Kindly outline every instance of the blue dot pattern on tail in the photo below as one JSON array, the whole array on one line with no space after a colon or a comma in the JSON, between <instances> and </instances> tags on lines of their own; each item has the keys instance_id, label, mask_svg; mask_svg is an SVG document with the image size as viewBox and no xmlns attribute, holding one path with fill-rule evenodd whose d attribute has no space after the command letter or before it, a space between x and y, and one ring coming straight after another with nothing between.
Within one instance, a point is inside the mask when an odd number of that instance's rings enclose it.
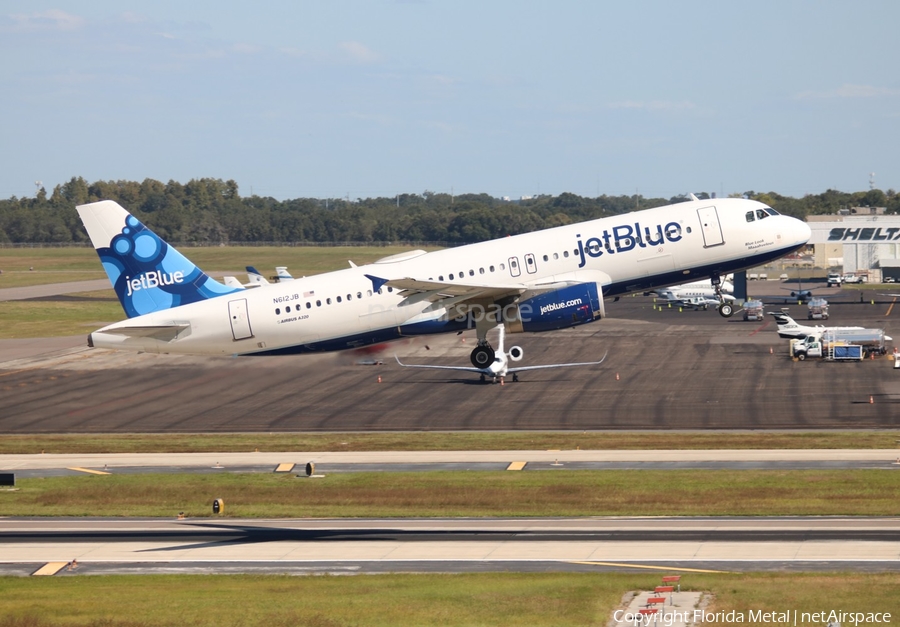
<instances>
[{"instance_id":1,"label":"blue dot pattern on tail","mask_svg":"<svg viewBox=\"0 0 900 627\"><path fill-rule=\"evenodd\" d=\"M161 239L133 216L129 214L120 232L113 237L108 247L96 249L102 264L126 313L130 318L179 306L238 291L214 280L176 250Z\"/></svg>"}]
</instances>

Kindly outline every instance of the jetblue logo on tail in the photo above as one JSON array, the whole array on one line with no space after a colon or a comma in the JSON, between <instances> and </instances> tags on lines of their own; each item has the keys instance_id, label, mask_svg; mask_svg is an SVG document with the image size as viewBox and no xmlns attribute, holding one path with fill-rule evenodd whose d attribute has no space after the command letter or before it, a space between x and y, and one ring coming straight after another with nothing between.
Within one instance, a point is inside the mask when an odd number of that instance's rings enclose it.
<instances>
[{"instance_id":1,"label":"jetblue logo on tail","mask_svg":"<svg viewBox=\"0 0 900 627\"><path fill-rule=\"evenodd\" d=\"M176 271L171 274L159 271L152 271L133 279L126 277L127 287L127 296L132 296L134 292L144 289L177 284L184 282L184 273L181 271Z\"/></svg>"},{"instance_id":2,"label":"jetblue logo on tail","mask_svg":"<svg viewBox=\"0 0 900 627\"><path fill-rule=\"evenodd\" d=\"M172 308L238 291L218 283L123 209L115 205L119 209L115 211L108 209L103 218L109 223L105 225L106 232L114 231L107 246L98 247L97 252L124 309L129 318Z\"/></svg>"}]
</instances>

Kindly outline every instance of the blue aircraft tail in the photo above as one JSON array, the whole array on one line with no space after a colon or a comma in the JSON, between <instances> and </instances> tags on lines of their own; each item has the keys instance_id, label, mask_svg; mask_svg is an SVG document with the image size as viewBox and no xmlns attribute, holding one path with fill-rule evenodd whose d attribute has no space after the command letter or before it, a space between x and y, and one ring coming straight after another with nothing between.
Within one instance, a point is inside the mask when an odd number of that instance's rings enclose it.
<instances>
[{"instance_id":1,"label":"blue aircraft tail","mask_svg":"<svg viewBox=\"0 0 900 627\"><path fill-rule=\"evenodd\" d=\"M77 210L96 250L126 314L130 318L175 307L234 292L239 290L226 286L211 278L171 246L162 240L116 202L107 200L79 206Z\"/></svg>"}]
</instances>

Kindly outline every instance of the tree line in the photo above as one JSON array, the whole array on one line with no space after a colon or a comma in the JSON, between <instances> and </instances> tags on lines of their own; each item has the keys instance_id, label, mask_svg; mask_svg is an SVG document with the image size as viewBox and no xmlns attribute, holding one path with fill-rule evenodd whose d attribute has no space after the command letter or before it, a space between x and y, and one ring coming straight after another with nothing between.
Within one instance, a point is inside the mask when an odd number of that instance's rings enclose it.
<instances>
[{"instance_id":1,"label":"tree line","mask_svg":"<svg viewBox=\"0 0 900 627\"><path fill-rule=\"evenodd\" d=\"M573 194L544 195L513 202L483 194L455 195L431 192L355 200L298 198L280 201L270 197L240 195L236 181L205 178L192 180L185 184L173 181L100 181L89 183L79 176L55 187L50 195L42 187L34 197L0 200L0 243L82 243L88 239L75 210L76 205L106 199L117 201L163 238L176 243L214 244L234 242L358 242L365 243L414 242L469 243L685 201L688 197L648 198L639 195L584 197ZM864 206L886 207L888 213L900 213L900 196L893 190L848 193L830 190L820 194L794 198L772 192L736 194L766 203L780 212L804 219L809 214L830 214L847 207Z\"/></svg>"}]
</instances>

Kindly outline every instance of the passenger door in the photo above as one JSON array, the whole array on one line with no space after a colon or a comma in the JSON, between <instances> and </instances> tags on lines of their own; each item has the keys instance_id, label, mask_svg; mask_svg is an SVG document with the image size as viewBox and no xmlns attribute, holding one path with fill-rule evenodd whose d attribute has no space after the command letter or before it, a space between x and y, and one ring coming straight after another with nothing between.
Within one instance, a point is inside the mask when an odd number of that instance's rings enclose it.
<instances>
[{"instance_id":1,"label":"passenger door","mask_svg":"<svg viewBox=\"0 0 900 627\"><path fill-rule=\"evenodd\" d=\"M716 206L701 208L697 210L698 216L700 221L704 239L704 245L706 248L724 244L724 239L717 213Z\"/></svg>"},{"instance_id":2,"label":"passenger door","mask_svg":"<svg viewBox=\"0 0 900 627\"><path fill-rule=\"evenodd\" d=\"M228 302L229 315L234 341L252 338L253 334L250 325L247 304L247 299L237 299Z\"/></svg>"}]
</instances>

